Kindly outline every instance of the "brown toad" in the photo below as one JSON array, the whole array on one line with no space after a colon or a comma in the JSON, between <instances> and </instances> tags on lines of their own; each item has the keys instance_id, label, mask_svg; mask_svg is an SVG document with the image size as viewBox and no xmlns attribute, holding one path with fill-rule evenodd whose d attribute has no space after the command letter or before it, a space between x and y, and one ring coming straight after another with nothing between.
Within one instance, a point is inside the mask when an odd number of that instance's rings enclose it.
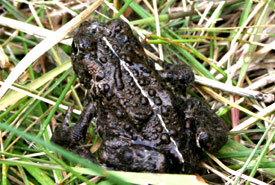
<instances>
[{"instance_id":1,"label":"brown toad","mask_svg":"<svg viewBox=\"0 0 275 185\"><path fill-rule=\"evenodd\" d=\"M79 79L88 90L84 109L78 122L72 127L67 127L67 121L62 125L57 127L52 139L56 143L73 149L80 145L84 142L87 129L92 118L97 117L97 131L102 140L102 143L97 161L108 168L116 170L179 173L194 173L198 168L203 151L216 152L226 143L227 139L225 128L221 124L222 120L211 110L205 104L194 98L183 100L182 96L187 86L193 82L194 76L191 69L186 65L172 65L161 61L162 69L157 71L154 66L154 62L148 59L141 44L133 34L128 24L117 19L104 24L96 21L84 22L79 28L74 38L72 56L73 68Z\"/></svg>"}]
</instances>

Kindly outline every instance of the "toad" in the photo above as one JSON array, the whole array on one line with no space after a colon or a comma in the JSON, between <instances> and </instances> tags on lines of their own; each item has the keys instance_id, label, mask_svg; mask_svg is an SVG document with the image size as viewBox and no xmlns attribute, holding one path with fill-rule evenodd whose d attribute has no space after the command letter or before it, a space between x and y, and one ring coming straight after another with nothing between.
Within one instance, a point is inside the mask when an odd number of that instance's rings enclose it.
<instances>
[{"instance_id":1,"label":"toad","mask_svg":"<svg viewBox=\"0 0 275 185\"><path fill-rule=\"evenodd\" d=\"M72 51L72 62L73 68L79 79L86 89L87 93L84 104L85 108L76 124L69 128L67 118L63 125L57 126L52 138L54 143L74 149L83 144L91 119L96 118L96 130L102 141L97 159L93 158L100 164L104 164L108 169L141 172L176 173L183 173L192 174L198 170L203 151L216 152L227 142L227 135L221 119L204 103L194 98L184 99L185 90L194 80L194 75L190 67L185 64L178 64L174 65L159 61L160 69L156 69L154 61L147 57L141 44L134 35L129 25L121 20L117 19L103 24L96 21L87 21L81 24L73 40Z\"/></svg>"}]
</instances>

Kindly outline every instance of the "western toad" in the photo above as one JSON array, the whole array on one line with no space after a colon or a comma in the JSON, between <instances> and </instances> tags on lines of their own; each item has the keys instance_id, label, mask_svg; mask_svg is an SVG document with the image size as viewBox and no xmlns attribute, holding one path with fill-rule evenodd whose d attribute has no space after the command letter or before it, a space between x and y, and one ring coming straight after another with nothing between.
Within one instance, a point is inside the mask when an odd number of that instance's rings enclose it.
<instances>
[{"instance_id":1,"label":"western toad","mask_svg":"<svg viewBox=\"0 0 275 185\"><path fill-rule=\"evenodd\" d=\"M72 61L74 70L80 80L88 90L84 103L85 107L78 122L73 127L68 127L66 118L64 124L57 127L52 138L52 142L74 149L83 143L91 118L97 117L97 132L102 139L102 143L97 161L108 168L116 170L179 173L194 173L198 168L203 151L216 152L226 143L227 139L225 128L221 124L222 120L204 104L198 100L193 98L184 101L182 97L187 86L193 82L194 76L189 66L181 64L173 65L163 62L159 62L163 69L157 70L154 66L154 62L147 57L140 42L133 34L128 24L118 19L103 24L96 21L88 21L81 24L74 38L72 49Z\"/></svg>"}]
</instances>

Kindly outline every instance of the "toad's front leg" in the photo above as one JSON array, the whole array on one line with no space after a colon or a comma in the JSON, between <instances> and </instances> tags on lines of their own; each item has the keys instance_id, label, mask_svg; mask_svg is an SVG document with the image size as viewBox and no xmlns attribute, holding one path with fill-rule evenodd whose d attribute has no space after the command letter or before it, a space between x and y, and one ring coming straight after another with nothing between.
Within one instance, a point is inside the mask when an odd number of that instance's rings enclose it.
<instances>
[{"instance_id":1,"label":"toad's front leg","mask_svg":"<svg viewBox=\"0 0 275 185\"><path fill-rule=\"evenodd\" d=\"M160 61L157 62L162 66L160 67L164 68L160 70L157 70L159 75L167 82L171 84L175 87L177 87L183 90L184 91L186 87L190 85L194 80L194 75L192 71L191 67L185 64L179 64L173 65L166 62Z\"/></svg>"},{"instance_id":2,"label":"toad's front leg","mask_svg":"<svg viewBox=\"0 0 275 185\"><path fill-rule=\"evenodd\" d=\"M72 149L82 144L85 140L86 133L92 118L96 116L96 109L94 103L95 102L89 102L84 108L80 116L80 118L76 124L70 127L69 126L68 124L70 115L73 109L69 109L66 114L63 124L57 126L55 130L51 139L51 141L62 146L72 148Z\"/></svg>"}]
</instances>

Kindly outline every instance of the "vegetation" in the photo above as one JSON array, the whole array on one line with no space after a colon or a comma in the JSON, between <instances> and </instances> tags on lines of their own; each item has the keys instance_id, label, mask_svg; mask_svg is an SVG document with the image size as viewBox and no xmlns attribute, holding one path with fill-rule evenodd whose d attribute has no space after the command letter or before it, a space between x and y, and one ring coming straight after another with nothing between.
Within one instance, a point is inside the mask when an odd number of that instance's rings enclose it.
<instances>
[{"instance_id":1,"label":"vegetation","mask_svg":"<svg viewBox=\"0 0 275 185\"><path fill-rule=\"evenodd\" d=\"M91 4L86 1L38 1L0 0L0 100L0 164L2 185L17 184L79 184L83 182L90 184L197 184L205 182L211 184L272 184L275 177L274 111L275 61L274 53L275 47L275 4L273 0L252 1L248 0L207 1L145 0L134 0L108 1L98 0ZM104 21L119 17L127 20L144 44L151 44L153 52L146 52L151 58L164 60L171 63L184 62L191 66L196 74L196 82L187 91L187 96L196 96L209 104L225 122L228 127L229 141L217 154L205 154L205 160L201 163L202 168L198 175L136 173L108 171L50 142L53 129L62 122L67 108L74 105L75 110L71 122L76 120L82 108L83 90L72 70L70 60L71 32L88 17ZM88 145L92 146L91 151L95 152L101 143L91 126L89 130Z\"/></svg>"}]
</instances>

